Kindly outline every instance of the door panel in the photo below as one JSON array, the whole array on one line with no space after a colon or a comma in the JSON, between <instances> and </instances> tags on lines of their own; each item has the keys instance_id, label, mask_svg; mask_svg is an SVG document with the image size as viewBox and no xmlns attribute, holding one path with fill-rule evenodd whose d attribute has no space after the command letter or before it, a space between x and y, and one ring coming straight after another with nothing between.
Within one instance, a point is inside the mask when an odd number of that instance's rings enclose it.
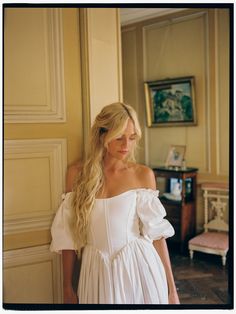
<instances>
[{"instance_id":1,"label":"door panel","mask_svg":"<svg viewBox=\"0 0 236 314\"><path fill-rule=\"evenodd\" d=\"M81 78L80 55L79 18L78 9L24 8L5 8L4 15L4 86L5 90L4 107L4 132L5 136L4 149L4 289L4 303L58 303L62 302L61 283L61 268L60 255L49 252L49 245L51 240L50 227L56 211L61 201L61 195L64 191L65 176L67 165L81 158L83 132L82 125Z\"/></svg>"},{"instance_id":2,"label":"door panel","mask_svg":"<svg viewBox=\"0 0 236 314\"><path fill-rule=\"evenodd\" d=\"M61 282L60 261L55 254L49 253L49 246L39 246L36 247L5 252L4 257L4 291L3 289L5 303L58 303L61 297Z\"/></svg>"}]
</instances>

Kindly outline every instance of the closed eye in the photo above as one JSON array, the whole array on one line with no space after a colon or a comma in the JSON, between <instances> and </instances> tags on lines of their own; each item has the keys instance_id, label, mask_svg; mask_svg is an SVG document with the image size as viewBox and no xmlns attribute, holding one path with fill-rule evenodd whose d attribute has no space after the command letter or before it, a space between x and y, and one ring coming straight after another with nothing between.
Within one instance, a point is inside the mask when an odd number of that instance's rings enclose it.
<instances>
[{"instance_id":1,"label":"closed eye","mask_svg":"<svg viewBox=\"0 0 236 314\"><path fill-rule=\"evenodd\" d=\"M136 140L137 136L135 133L134 135L133 135L128 139L132 140Z\"/></svg>"},{"instance_id":2,"label":"closed eye","mask_svg":"<svg viewBox=\"0 0 236 314\"><path fill-rule=\"evenodd\" d=\"M134 141L132 140L136 140L137 135L135 133L133 136L132 134L129 138L129 140ZM123 140L123 136L116 138L117 141Z\"/></svg>"}]
</instances>

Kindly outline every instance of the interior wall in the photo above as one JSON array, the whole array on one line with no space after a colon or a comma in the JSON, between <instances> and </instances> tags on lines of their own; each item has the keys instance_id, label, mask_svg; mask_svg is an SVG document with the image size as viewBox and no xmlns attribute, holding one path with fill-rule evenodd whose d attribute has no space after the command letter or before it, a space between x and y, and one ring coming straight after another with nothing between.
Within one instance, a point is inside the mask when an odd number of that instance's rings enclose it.
<instances>
[{"instance_id":1,"label":"interior wall","mask_svg":"<svg viewBox=\"0 0 236 314\"><path fill-rule=\"evenodd\" d=\"M63 48L63 78L65 93L66 115L66 121L60 124L60 121L52 123L43 120L39 123L29 121L25 123L18 120L4 123L4 139L10 143L13 141L11 147L15 147L20 145L20 141L31 140L30 145L32 152L26 152L32 155L34 150L33 145L35 140L35 147L38 147L39 152L43 150L44 141L60 139L64 139L66 144L66 163L70 164L81 157L83 148L82 143L82 109L81 94L79 42L78 21L78 10L66 9L60 12L62 13L63 36L62 38ZM27 159L28 163L22 158L16 163L12 157L9 159L5 160L5 184L5 204L10 206L5 206L6 214L12 211L13 200L17 200L20 197L25 203L29 203L23 192L27 193L27 177L29 181L28 187L30 187L30 181L33 177L37 178L41 173L41 181L47 188L40 187L41 192L38 196L42 201L36 207L45 208L46 200L51 199L50 193L50 181L52 162L48 166L42 158L34 159ZM28 39L35 36L35 28L39 34L42 27L41 23L35 22L35 19L29 18L29 13L33 14L38 17L43 16L48 13L47 9L32 9L34 12L29 12L28 9L17 9L12 12L10 8L7 15L9 26L6 24L5 29L6 33L5 38L7 42L11 37L13 52L17 50L19 55L23 56L21 62L21 67L25 66L26 72L32 70L28 68L28 55L32 55L31 46L27 47L23 44L19 46L16 36L18 36L17 30L24 20L24 28L29 29L33 29L27 34L21 32L22 36L26 36ZM13 58L12 54L12 50L5 44L5 59L9 59L9 67L6 65L5 72L6 76L11 70L14 74L14 62L10 62ZM17 79L14 86L11 79L5 76L5 88L14 91L17 100L18 91L21 93ZM40 104L40 101L34 91L28 88L26 97ZM34 60L40 59L40 55L35 54ZM64 177L59 179L64 186ZM42 191L47 191L47 195L42 196ZM13 13L15 18L9 19ZM8 103L8 98L6 97L4 102ZM18 205L16 211L21 211ZM27 80L23 82L27 87ZM10 27L12 32L7 33ZM22 186L22 178L24 178L24 183ZM7 244L7 238L6 240L7 249L10 249ZM15 63L18 60L16 54ZM37 65L34 73L37 73ZM19 193L15 185L20 189ZM13 246L19 247L19 243ZM27 239L32 241L31 236ZM10 183L14 184L12 189ZM37 195L39 191L35 189ZM50 85L46 88L51 89ZM25 148L22 146L23 153ZM14 181L11 180L12 174ZM39 53L46 47L43 47ZM21 77L24 78L24 72ZM24 112L22 109L22 116ZM22 174L26 171L25 175ZM19 181L18 185L17 177Z\"/></svg>"},{"instance_id":2,"label":"interior wall","mask_svg":"<svg viewBox=\"0 0 236 314\"><path fill-rule=\"evenodd\" d=\"M61 283L61 272L60 257L50 252L49 247L51 240L50 227L55 213L61 201L61 197L65 187L65 175L68 164L72 163L81 157L83 148L82 110L79 19L78 9L38 8L7 8L4 12L4 86L5 90L4 105L4 138L4 280L3 284L4 302L15 303L58 303L62 302Z\"/></svg>"},{"instance_id":3,"label":"interior wall","mask_svg":"<svg viewBox=\"0 0 236 314\"><path fill-rule=\"evenodd\" d=\"M118 9L105 8L101 10L102 9L88 9L89 35L89 42L90 48L89 53L90 63L90 67L91 109L91 122L93 122L96 116L105 105L119 100L122 98L121 75L120 52L120 31L119 14Z\"/></svg>"},{"instance_id":4,"label":"interior wall","mask_svg":"<svg viewBox=\"0 0 236 314\"><path fill-rule=\"evenodd\" d=\"M59 120L49 124L47 120L38 109L34 115L42 119L42 123L30 120L21 122L18 119L4 125L4 137L6 140L15 139L66 138L68 147L67 156L68 164L75 162L82 154L82 140L83 136L82 131L82 107L80 62L78 10L74 9L62 9L63 29L61 30L63 50L63 55L56 60L50 62L60 63L63 68L62 79L64 84L59 87L64 90L64 97L65 109L64 122ZM47 29L42 29L44 24L42 16L36 19L32 16L48 13L48 9L43 9L41 13L39 9L33 9L34 15L27 9L15 9L15 14L17 18L13 17L11 22L6 12L5 39L7 42L11 37L11 45L5 44L5 92L4 107L11 103L12 93L17 100L13 105L18 107L21 105L30 107L32 103L39 104L42 108L42 103L41 98L44 90L47 90L49 94L53 93L49 80L49 76L53 74L45 72L51 70L47 62L40 66L45 69L44 74L46 78L37 76L39 64L43 63L42 54L44 54L44 59L49 59L48 50L47 38L43 39L44 43L40 49L35 49L33 39L31 45L24 45L25 41L29 38L35 39L38 33L42 37L42 30L47 34ZM26 40L19 41L17 30L19 31L19 22L22 28L21 37L25 36ZM37 90L30 88L28 83L30 79L33 82ZM46 95L44 97L48 97L47 103L52 104L52 99ZM8 20L11 26L10 33L8 33ZM22 107L21 117L27 108ZM33 60L31 65L28 62L29 56ZM19 72L16 78L14 75L17 68ZM62 53L57 46L56 53ZM16 116L15 112L11 110L13 116ZM55 102L56 104L60 101L56 98ZM15 70L15 64L19 63L19 64ZM31 78L25 76L30 73ZM22 92L21 85L25 86ZM37 19L43 22L37 23ZM42 92L41 86L45 86ZM37 81L41 79L40 85ZM5 123L6 121L6 110L5 112ZM11 77L8 73L13 73ZM19 92L22 97L18 97ZM13 9L9 9L11 13ZM27 14L25 18L23 14ZM22 12L20 17L19 12Z\"/></svg>"},{"instance_id":5,"label":"interior wall","mask_svg":"<svg viewBox=\"0 0 236 314\"><path fill-rule=\"evenodd\" d=\"M195 92L197 104L206 104L197 106L197 114L198 126L186 127L168 127L150 128L146 129L148 142L147 147L149 148L147 161L151 166L162 165L168 152L168 149L171 144L180 145L186 145L186 161L189 166L193 166L198 165L200 171L203 173L209 172L209 157L205 153L209 145L208 140L207 116L206 111L209 104L207 100L207 93L206 89L208 76L207 61L208 44L206 38L206 31L203 26L206 22L206 14L188 17L190 19L180 18L176 21L171 21L165 25L159 23L149 26L144 27L143 31L144 47L144 81L150 81L158 79L175 78L194 75L195 79L196 93Z\"/></svg>"},{"instance_id":6,"label":"interior wall","mask_svg":"<svg viewBox=\"0 0 236 314\"><path fill-rule=\"evenodd\" d=\"M85 8L80 9L81 41L83 48L81 52L82 58L82 82L84 114L83 116L84 128L84 142L87 142L91 126L96 116L104 106L117 101L122 101L123 97L122 90L121 51L120 17L118 8Z\"/></svg>"},{"instance_id":7,"label":"interior wall","mask_svg":"<svg viewBox=\"0 0 236 314\"><path fill-rule=\"evenodd\" d=\"M140 118L144 136L139 157L139 161L152 167L164 165L170 145L186 145L186 165L198 168L198 189L203 181L218 181L227 182L229 173L229 72L229 13L227 9L193 9L156 18L126 26L122 28L123 81L124 89L124 101L134 106L138 112ZM159 127L148 128L146 122L146 116L144 90L144 82L173 78L183 77L186 76L195 76L195 83L197 126ZM203 212L200 206L202 200L198 199L197 222L197 227L201 228L203 220Z\"/></svg>"}]
</instances>

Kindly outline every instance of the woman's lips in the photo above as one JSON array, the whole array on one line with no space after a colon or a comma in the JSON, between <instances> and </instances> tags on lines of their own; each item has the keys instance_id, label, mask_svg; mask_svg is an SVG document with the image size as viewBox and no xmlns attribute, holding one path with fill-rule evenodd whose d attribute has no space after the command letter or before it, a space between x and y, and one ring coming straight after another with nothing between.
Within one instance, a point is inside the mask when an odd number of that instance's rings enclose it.
<instances>
[{"instance_id":1,"label":"woman's lips","mask_svg":"<svg viewBox=\"0 0 236 314\"><path fill-rule=\"evenodd\" d=\"M119 151L119 153L123 154L127 154L129 152L126 150L121 150L123 151Z\"/></svg>"}]
</instances>

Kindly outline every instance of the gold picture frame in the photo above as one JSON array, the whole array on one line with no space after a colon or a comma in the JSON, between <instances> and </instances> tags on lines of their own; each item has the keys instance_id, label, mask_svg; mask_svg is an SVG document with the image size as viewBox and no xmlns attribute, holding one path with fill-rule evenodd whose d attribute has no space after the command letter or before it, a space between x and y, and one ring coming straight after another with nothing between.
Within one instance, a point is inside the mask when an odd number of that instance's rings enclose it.
<instances>
[{"instance_id":1,"label":"gold picture frame","mask_svg":"<svg viewBox=\"0 0 236 314\"><path fill-rule=\"evenodd\" d=\"M144 83L146 107L147 125L148 127L187 126L192 126L197 124L195 102L195 81L193 76L186 77L176 78L170 79L146 82Z\"/></svg>"}]
</instances>

